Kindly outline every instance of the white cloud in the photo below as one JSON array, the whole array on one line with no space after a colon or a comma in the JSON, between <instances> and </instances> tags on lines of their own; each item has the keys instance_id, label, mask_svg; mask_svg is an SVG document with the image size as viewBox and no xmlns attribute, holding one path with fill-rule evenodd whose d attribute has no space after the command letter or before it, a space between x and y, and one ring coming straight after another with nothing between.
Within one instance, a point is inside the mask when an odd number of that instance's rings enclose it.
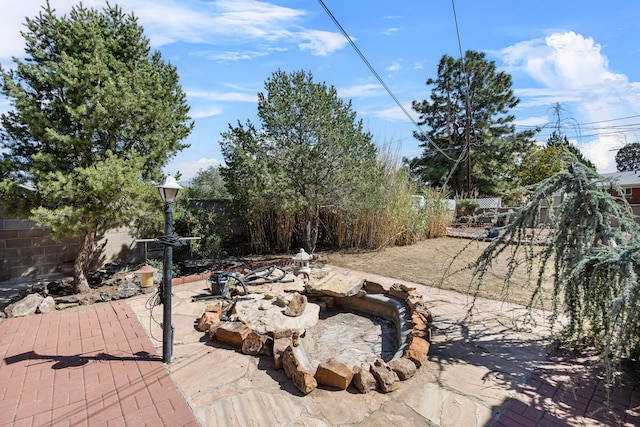
<instances>
[{"instance_id":1,"label":"white cloud","mask_svg":"<svg viewBox=\"0 0 640 427\"><path fill-rule=\"evenodd\" d=\"M398 31L400 30L397 28L390 28L386 30L381 32L380 34L389 36Z\"/></svg>"},{"instance_id":2,"label":"white cloud","mask_svg":"<svg viewBox=\"0 0 640 427\"><path fill-rule=\"evenodd\" d=\"M338 89L338 93L341 98L366 97L379 95L379 90L383 87L378 84L365 84L344 88Z\"/></svg>"},{"instance_id":3,"label":"white cloud","mask_svg":"<svg viewBox=\"0 0 640 427\"><path fill-rule=\"evenodd\" d=\"M395 105L387 109L381 110L376 111L372 113L373 116L393 121L402 121L406 122L410 120L409 119L399 106ZM418 122L418 115L412 108L411 102L403 105L404 109L413 117L414 121Z\"/></svg>"},{"instance_id":4,"label":"white cloud","mask_svg":"<svg viewBox=\"0 0 640 427\"><path fill-rule=\"evenodd\" d=\"M215 106L211 106L205 109L201 108L192 109L194 110L189 114L193 119L197 119L210 117L222 114L224 112L221 108Z\"/></svg>"},{"instance_id":5,"label":"white cloud","mask_svg":"<svg viewBox=\"0 0 640 427\"><path fill-rule=\"evenodd\" d=\"M165 0L164 4L159 5L156 0L137 0L138 6L129 6L134 8L152 41L157 46L177 42L231 45L245 43L259 43L265 46L264 53L280 49L265 45L272 43L295 43L302 50L309 50L314 55L322 56L343 48L347 42L339 33L304 28L300 25L306 14L304 10L291 8L253 0L221 0L204 3L192 0L185 2L173 0ZM251 59L253 55L249 54L245 56L228 56L225 60Z\"/></svg>"},{"instance_id":6,"label":"white cloud","mask_svg":"<svg viewBox=\"0 0 640 427\"><path fill-rule=\"evenodd\" d=\"M520 108L546 105L550 107L557 102L573 105L577 115L574 119L587 124L587 128L575 130L581 151L603 172L615 169L615 148L625 144L630 136L637 139L639 135L631 133L611 133L608 125L589 127L588 123L609 120L640 114L640 83L630 82L627 76L609 70L609 59L604 55L602 46L589 37L569 31L554 33L544 38L524 41L508 47L497 53L503 60L509 73L524 73L532 78L538 83L539 87L521 88L513 91L522 99Z\"/></svg>"},{"instance_id":7,"label":"white cloud","mask_svg":"<svg viewBox=\"0 0 640 427\"><path fill-rule=\"evenodd\" d=\"M224 62L232 62L251 59L264 56L266 56L270 53L266 51L244 50L246 51L229 51L225 52L207 51L203 51L191 52L190 55L201 57L208 59L213 60Z\"/></svg>"},{"instance_id":8,"label":"white cloud","mask_svg":"<svg viewBox=\"0 0 640 427\"><path fill-rule=\"evenodd\" d=\"M544 125L548 122L549 118L545 114L545 116L530 117L522 119L519 119L514 121L514 125L519 126L540 126Z\"/></svg>"},{"instance_id":9,"label":"white cloud","mask_svg":"<svg viewBox=\"0 0 640 427\"><path fill-rule=\"evenodd\" d=\"M223 52L210 50L190 52L188 55L206 58L206 59L215 60L219 62L233 62L252 59L260 57L267 56L273 52L278 51L286 51L286 48L263 48L265 49L257 50L229 51Z\"/></svg>"},{"instance_id":10,"label":"white cloud","mask_svg":"<svg viewBox=\"0 0 640 427\"><path fill-rule=\"evenodd\" d=\"M209 2L164 0L135 0L126 5L137 14L155 46L181 41L189 43L211 43L218 42L219 38L230 37L234 39L251 39L276 40L289 37L289 32L283 29L294 24L305 15L304 11L252 0L222 0Z\"/></svg>"},{"instance_id":11,"label":"white cloud","mask_svg":"<svg viewBox=\"0 0 640 427\"><path fill-rule=\"evenodd\" d=\"M219 115L224 113L224 110L220 107L215 105L211 105L210 101L217 102L232 102L257 103L257 95L240 92L222 92L191 90L186 91L188 98L192 101L192 109L190 116L195 119L200 119ZM199 100L199 102L193 102L195 100ZM202 102L203 100L208 102Z\"/></svg>"},{"instance_id":12,"label":"white cloud","mask_svg":"<svg viewBox=\"0 0 640 427\"><path fill-rule=\"evenodd\" d=\"M24 53L25 42L20 33L26 29L24 25L27 17L33 18L41 11L45 1L4 0L2 3L2 15L0 29L0 56L0 60L5 68L12 56L21 57ZM68 12L74 3L72 0L51 0L51 6L60 14ZM85 6L90 6L93 1L84 2Z\"/></svg>"},{"instance_id":13,"label":"white cloud","mask_svg":"<svg viewBox=\"0 0 640 427\"><path fill-rule=\"evenodd\" d=\"M401 64L402 60L395 60L397 61L393 61L391 65L385 68L386 71L392 72L396 72L401 70L402 66Z\"/></svg>"},{"instance_id":14,"label":"white cloud","mask_svg":"<svg viewBox=\"0 0 640 427\"><path fill-rule=\"evenodd\" d=\"M502 50L502 58L508 67L524 70L529 75L549 88L580 89L596 85L600 85L604 82L620 82L626 81L626 77L622 75L613 73L608 70L608 58L601 53L601 46L592 39L573 32L553 33L544 39L537 39L521 42Z\"/></svg>"},{"instance_id":15,"label":"white cloud","mask_svg":"<svg viewBox=\"0 0 640 427\"><path fill-rule=\"evenodd\" d=\"M616 149L621 146L620 142L612 138L606 137L602 137L597 140L584 144L578 146L581 152L590 160L595 164L600 173L616 172L616 165L615 161Z\"/></svg>"},{"instance_id":16,"label":"white cloud","mask_svg":"<svg viewBox=\"0 0 640 427\"><path fill-rule=\"evenodd\" d=\"M154 47L179 42L230 46L248 43L272 44L274 43L298 45L301 50L310 50L313 55L326 55L345 46L346 41L339 33L302 28L307 11L254 0L221 0L205 2L197 0L129 0L120 6L127 12L134 12ZM26 0L5 0L3 4L3 14L0 27L0 61L7 63L11 56L21 56L24 52L24 41L20 35L26 16L35 17L44 1ZM66 14L79 2L75 0L49 0L58 15ZM102 9L107 3L103 0L84 0L83 6Z\"/></svg>"},{"instance_id":17,"label":"white cloud","mask_svg":"<svg viewBox=\"0 0 640 427\"><path fill-rule=\"evenodd\" d=\"M214 101L237 102L246 102L257 103L257 94L250 94L239 92L228 92L222 93L218 92L210 91L186 90L188 97L192 98L196 98Z\"/></svg>"},{"instance_id":18,"label":"white cloud","mask_svg":"<svg viewBox=\"0 0 640 427\"><path fill-rule=\"evenodd\" d=\"M342 49L348 43L347 39L340 34L331 32L316 30L308 30L298 33L297 37L301 38L304 42L299 43L298 46L301 50L310 50L313 55L318 56L325 56L334 51Z\"/></svg>"}]
</instances>

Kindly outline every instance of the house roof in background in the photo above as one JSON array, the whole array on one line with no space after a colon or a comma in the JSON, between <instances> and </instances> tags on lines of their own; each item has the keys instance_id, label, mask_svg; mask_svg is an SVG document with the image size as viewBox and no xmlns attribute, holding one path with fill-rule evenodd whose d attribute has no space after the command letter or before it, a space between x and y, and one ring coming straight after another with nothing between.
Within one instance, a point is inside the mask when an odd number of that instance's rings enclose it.
<instances>
[{"instance_id":1,"label":"house roof in background","mask_svg":"<svg viewBox=\"0 0 640 427\"><path fill-rule=\"evenodd\" d=\"M600 175L606 178L613 179L622 187L640 186L640 171L627 171L623 172L604 173Z\"/></svg>"}]
</instances>

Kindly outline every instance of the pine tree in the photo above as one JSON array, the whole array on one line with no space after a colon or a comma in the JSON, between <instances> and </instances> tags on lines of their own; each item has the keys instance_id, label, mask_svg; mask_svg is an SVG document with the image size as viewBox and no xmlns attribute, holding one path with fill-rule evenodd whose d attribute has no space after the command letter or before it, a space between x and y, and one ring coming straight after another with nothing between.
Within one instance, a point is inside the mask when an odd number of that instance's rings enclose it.
<instances>
[{"instance_id":1,"label":"pine tree","mask_svg":"<svg viewBox=\"0 0 640 427\"><path fill-rule=\"evenodd\" d=\"M337 209L364 199L376 181L372 177L379 170L376 157L377 151L369 133L363 131L362 121L356 120L356 114L351 108L351 104L338 98L336 89L323 83L314 83L312 74L302 71L288 73L278 70L265 81L265 91L258 94L258 114L263 128L257 129L253 124L229 126L229 131L223 134L222 149L227 167L221 170L240 212L245 212L247 222L255 221L259 217L269 216L277 219L269 231L273 233L283 230L286 235L278 249L287 250L292 239L300 243L311 254L315 249L320 230L320 208ZM271 239L255 238L254 243Z\"/></svg>"},{"instance_id":2,"label":"pine tree","mask_svg":"<svg viewBox=\"0 0 640 427\"><path fill-rule=\"evenodd\" d=\"M77 291L88 291L86 272L96 234L118 226L128 225L149 208L146 201L153 190L150 181L159 180L162 168L173 155L187 146L180 142L192 130L185 95L180 86L175 68L162 60L159 53L150 51L149 42L133 15L125 15L120 8L108 6L101 12L81 6L74 7L68 16L57 17L48 2L36 18L26 20L26 29L23 33L26 43L25 60L15 59L15 68L0 71L1 91L11 101L13 109L1 116L0 142L2 150L0 193L3 205L8 212L27 215L39 223L51 228L54 239L82 236L83 242L75 262L74 279Z\"/></svg>"},{"instance_id":3,"label":"pine tree","mask_svg":"<svg viewBox=\"0 0 640 427\"><path fill-rule=\"evenodd\" d=\"M429 126L427 131L414 133L424 150L421 156L410 161L411 170L425 183L438 187L446 185L453 194L469 194L473 189L483 195L496 195L506 188L512 164L532 147L531 132L516 132L513 124L514 116L509 112L520 102L511 89L511 76L503 72L497 72L495 63L486 59L484 53L467 51L463 60L444 55L440 60L437 79L429 78L426 83L432 87L430 100L413 101L413 109L420 114L419 124ZM468 176L471 187L466 182Z\"/></svg>"}]
</instances>

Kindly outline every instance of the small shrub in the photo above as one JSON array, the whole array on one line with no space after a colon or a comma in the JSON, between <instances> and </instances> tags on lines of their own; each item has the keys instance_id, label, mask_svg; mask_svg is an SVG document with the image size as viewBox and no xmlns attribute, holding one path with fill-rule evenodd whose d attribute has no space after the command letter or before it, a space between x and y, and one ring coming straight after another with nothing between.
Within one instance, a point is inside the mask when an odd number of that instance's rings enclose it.
<instances>
[{"instance_id":1,"label":"small shrub","mask_svg":"<svg viewBox=\"0 0 640 427\"><path fill-rule=\"evenodd\" d=\"M200 239L186 241L185 246L177 248L176 253L177 258L188 258L213 261L225 256L225 252L223 248L223 238L229 234L229 220L223 215L202 209L187 207L180 205L176 208L176 216L174 222L174 231L181 236L186 237L200 237Z\"/></svg>"},{"instance_id":2,"label":"small shrub","mask_svg":"<svg viewBox=\"0 0 640 427\"><path fill-rule=\"evenodd\" d=\"M459 222L473 222L473 218L475 214L480 208L479 204L476 200L470 199L458 199L456 205L456 217Z\"/></svg>"}]
</instances>

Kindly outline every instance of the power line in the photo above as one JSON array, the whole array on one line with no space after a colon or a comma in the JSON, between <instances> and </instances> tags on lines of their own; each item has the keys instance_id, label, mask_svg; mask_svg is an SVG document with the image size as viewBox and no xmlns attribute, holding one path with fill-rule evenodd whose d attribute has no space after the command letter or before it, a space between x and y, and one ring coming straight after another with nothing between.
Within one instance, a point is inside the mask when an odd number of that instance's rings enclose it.
<instances>
[{"instance_id":1,"label":"power line","mask_svg":"<svg viewBox=\"0 0 640 427\"><path fill-rule=\"evenodd\" d=\"M588 125L602 123L614 121L623 120L640 117L640 115L634 115L630 116L619 118L612 119L599 121L584 123L582 124L584 125Z\"/></svg>"},{"instance_id":2,"label":"power line","mask_svg":"<svg viewBox=\"0 0 640 427\"><path fill-rule=\"evenodd\" d=\"M420 129L421 128L400 102L395 95L377 72L364 55L356 45L353 40L325 4L323 0L318 0L322 7L332 20L365 64L391 97L414 125Z\"/></svg>"},{"instance_id":3,"label":"power line","mask_svg":"<svg viewBox=\"0 0 640 427\"><path fill-rule=\"evenodd\" d=\"M444 156L451 161L455 161L456 160L450 157L426 135L420 126L404 107L389 87L360 50L337 19L325 4L323 0L317 0L325 11L345 38L356 52L360 58L398 106L409 120L422 132L427 142L433 146Z\"/></svg>"}]
</instances>

